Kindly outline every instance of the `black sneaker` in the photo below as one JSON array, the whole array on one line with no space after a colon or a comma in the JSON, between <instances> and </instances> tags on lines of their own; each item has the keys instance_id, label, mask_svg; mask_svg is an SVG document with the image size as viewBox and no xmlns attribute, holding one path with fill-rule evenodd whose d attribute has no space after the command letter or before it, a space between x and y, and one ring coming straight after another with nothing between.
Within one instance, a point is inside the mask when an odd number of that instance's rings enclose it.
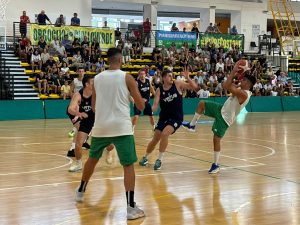
<instances>
[{"instance_id":1,"label":"black sneaker","mask_svg":"<svg viewBox=\"0 0 300 225\"><path fill-rule=\"evenodd\" d=\"M90 145L86 142L84 143L83 143L82 147L84 147L86 149L90 149Z\"/></svg>"},{"instance_id":2,"label":"black sneaker","mask_svg":"<svg viewBox=\"0 0 300 225\"><path fill-rule=\"evenodd\" d=\"M72 149L68 151L67 156L70 157L75 157L75 149Z\"/></svg>"}]
</instances>

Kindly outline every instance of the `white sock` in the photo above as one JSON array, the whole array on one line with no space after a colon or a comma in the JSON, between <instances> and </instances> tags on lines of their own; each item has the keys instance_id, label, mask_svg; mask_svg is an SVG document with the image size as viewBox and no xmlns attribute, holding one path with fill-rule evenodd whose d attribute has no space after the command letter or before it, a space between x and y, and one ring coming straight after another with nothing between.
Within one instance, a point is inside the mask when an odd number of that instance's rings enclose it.
<instances>
[{"instance_id":1,"label":"white sock","mask_svg":"<svg viewBox=\"0 0 300 225\"><path fill-rule=\"evenodd\" d=\"M135 129L135 125L132 126L133 131L133 133Z\"/></svg>"},{"instance_id":2,"label":"white sock","mask_svg":"<svg viewBox=\"0 0 300 225\"><path fill-rule=\"evenodd\" d=\"M72 132L74 132L78 131L77 130L74 126L72 130L74 131Z\"/></svg>"},{"instance_id":3,"label":"white sock","mask_svg":"<svg viewBox=\"0 0 300 225\"><path fill-rule=\"evenodd\" d=\"M195 126L197 122L201 115L202 114L198 114L196 111L194 115L194 116L191 122L190 123L191 126Z\"/></svg>"},{"instance_id":4,"label":"white sock","mask_svg":"<svg viewBox=\"0 0 300 225\"><path fill-rule=\"evenodd\" d=\"M153 132L155 130L156 126L157 125L153 125Z\"/></svg>"},{"instance_id":5,"label":"white sock","mask_svg":"<svg viewBox=\"0 0 300 225\"><path fill-rule=\"evenodd\" d=\"M75 149L75 144L74 141L71 145L70 150Z\"/></svg>"},{"instance_id":6,"label":"white sock","mask_svg":"<svg viewBox=\"0 0 300 225\"><path fill-rule=\"evenodd\" d=\"M220 153L220 151L214 151L214 163L217 164L218 164Z\"/></svg>"},{"instance_id":7,"label":"white sock","mask_svg":"<svg viewBox=\"0 0 300 225\"><path fill-rule=\"evenodd\" d=\"M159 152L158 157L159 160L163 160L162 159L164 155L164 152Z\"/></svg>"}]
</instances>

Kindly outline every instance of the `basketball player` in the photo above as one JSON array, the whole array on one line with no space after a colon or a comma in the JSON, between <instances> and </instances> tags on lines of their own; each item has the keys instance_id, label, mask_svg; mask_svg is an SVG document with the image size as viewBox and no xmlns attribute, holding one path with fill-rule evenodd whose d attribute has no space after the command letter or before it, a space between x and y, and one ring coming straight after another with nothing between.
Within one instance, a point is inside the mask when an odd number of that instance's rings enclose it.
<instances>
[{"instance_id":1,"label":"basketball player","mask_svg":"<svg viewBox=\"0 0 300 225\"><path fill-rule=\"evenodd\" d=\"M169 136L176 132L177 129L181 126L183 119L183 115L182 94L184 90L198 90L198 85L194 81L190 79L187 69L184 69L182 73L187 81L177 80L173 81L173 76L172 72L167 70L163 71L162 76L163 84L156 91L153 105L152 110L156 111L159 103L161 110L159 116L159 120L155 128L154 136L150 142L147 147L146 153L140 161L139 164L142 166L146 166L148 163L148 157L154 149L158 142L160 142L159 147L159 154L154 166L154 170L159 170L162 165L162 159L165 152L168 144L168 140Z\"/></svg>"},{"instance_id":2,"label":"basketball player","mask_svg":"<svg viewBox=\"0 0 300 225\"><path fill-rule=\"evenodd\" d=\"M215 118L214 124L212 126L214 151L214 160L209 171L207 171L211 174L220 172L220 167L218 163L221 149L221 140L225 134L228 128L233 124L241 110L246 106L250 99L251 94L252 94L250 90L256 82L256 78L250 74L246 74L240 84L240 89L233 83L234 76L238 75L239 66L237 63L234 68L230 74L225 82L223 82L223 88L231 92L232 96L227 99L224 105L218 103L207 101L200 101L195 113L194 117L191 122L183 125L185 127L189 129L189 131L195 132L195 126L198 120L203 113L207 116Z\"/></svg>"},{"instance_id":3,"label":"basketball player","mask_svg":"<svg viewBox=\"0 0 300 225\"><path fill-rule=\"evenodd\" d=\"M68 114L75 127L79 130L76 136L75 155L76 159L69 169L70 172L76 172L82 170L81 152L81 148L83 144L87 138L93 126L95 117L94 113L92 109L91 100L93 88L93 78L89 76L84 76L82 82L84 87L78 92L73 95L71 102L68 108ZM114 146L109 146L107 150L112 150Z\"/></svg>"},{"instance_id":4,"label":"basketball player","mask_svg":"<svg viewBox=\"0 0 300 225\"><path fill-rule=\"evenodd\" d=\"M120 70L122 63L122 54L120 50L116 48L110 48L107 53L109 65L109 69L98 74L95 78L94 83L93 102L92 104L95 111L95 123L92 132L92 136L91 147L89 157L84 166L81 183L78 189L76 189L76 201L81 202L88 182L93 173L95 167L99 159L102 156L103 148L111 143L114 144L124 171L124 183L127 201L127 220L136 219L145 216L144 212L135 205L134 198L135 178L134 163L137 159L134 139L130 114L130 95L133 98L137 108L142 111L145 107L145 103L138 90L135 79L130 75Z\"/></svg>"},{"instance_id":5,"label":"basketball player","mask_svg":"<svg viewBox=\"0 0 300 225\"><path fill-rule=\"evenodd\" d=\"M85 69L81 67L80 66L77 70L78 78L74 78L70 86L70 92L71 97L77 92L83 88L83 86L82 81L85 74ZM75 149L75 142L76 138L75 136L77 131L76 127L73 127L73 130L68 133L69 137L73 137L73 141L71 146L70 151L73 149Z\"/></svg>"},{"instance_id":6,"label":"basketball player","mask_svg":"<svg viewBox=\"0 0 300 225\"><path fill-rule=\"evenodd\" d=\"M143 112L143 115L145 115L149 116L150 123L152 127L151 129L154 129L155 121L154 123L154 118L151 106L149 102L150 100L150 94L151 92L154 97L155 93L154 89L152 86L149 80L150 79L146 79L146 72L145 70L141 70L140 69L139 74L137 81L137 85L140 93L145 102L145 108ZM134 116L132 120L133 129L133 131L137 123L139 116L141 113L141 111L137 109L137 108L134 103Z\"/></svg>"}]
</instances>

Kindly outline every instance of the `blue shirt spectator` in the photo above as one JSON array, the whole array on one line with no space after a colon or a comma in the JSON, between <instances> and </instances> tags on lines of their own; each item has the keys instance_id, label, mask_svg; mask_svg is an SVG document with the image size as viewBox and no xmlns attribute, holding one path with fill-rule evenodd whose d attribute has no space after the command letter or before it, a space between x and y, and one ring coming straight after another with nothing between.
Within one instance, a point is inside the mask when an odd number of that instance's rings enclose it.
<instances>
[{"instance_id":1,"label":"blue shirt spectator","mask_svg":"<svg viewBox=\"0 0 300 225\"><path fill-rule=\"evenodd\" d=\"M63 40L62 41L62 45L66 48L64 49L68 52L72 52L71 51L73 47L72 46L72 42L68 39L68 35L65 35Z\"/></svg>"},{"instance_id":2,"label":"blue shirt spectator","mask_svg":"<svg viewBox=\"0 0 300 225\"><path fill-rule=\"evenodd\" d=\"M74 17L72 18L71 19L71 26L80 26L80 19L76 16L78 16L77 13L74 13Z\"/></svg>"},{"instance_id":3,"label":"blue shirt spectator","mask_svg":"<svg viewBox=\"0 0 300 225\"><path fill-rule=\"evenodd\" d=\"M238 33L237 29L235 25L234 24L230 31L230 34L233 35L237 35Z\"/></svg>"},{"instance_id":4,"label":"blue shirt spectator","mask_svg":"<svg viewBox=\"0 0 300 225\"><path fill-rule=\"evenodd\" d=\"M46 20L49 21L50 24L52 24L50 20L47 15L46 15L44 10L43 9L39 15L38 13L37 21L39 25L46 25Z\"/></svg>"}]
</instances>

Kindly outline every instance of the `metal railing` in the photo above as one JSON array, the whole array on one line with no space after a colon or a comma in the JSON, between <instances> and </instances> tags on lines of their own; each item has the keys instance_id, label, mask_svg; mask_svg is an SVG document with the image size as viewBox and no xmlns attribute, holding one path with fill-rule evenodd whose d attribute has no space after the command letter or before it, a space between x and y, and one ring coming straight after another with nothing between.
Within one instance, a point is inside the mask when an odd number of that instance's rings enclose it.
<instances>
[{"instance_id":1,"label":"metal railing","mask_svg":"<svg viewBox=\"0 0 300 225\"><path fill-rule=\"evenodd\" d=\"M11 100L13 99L14 87L13 76L11 75L8 67L6 67L6 60L2 58L2 53L0 50L0 100Z\"/></svg>"}]
</instances>

